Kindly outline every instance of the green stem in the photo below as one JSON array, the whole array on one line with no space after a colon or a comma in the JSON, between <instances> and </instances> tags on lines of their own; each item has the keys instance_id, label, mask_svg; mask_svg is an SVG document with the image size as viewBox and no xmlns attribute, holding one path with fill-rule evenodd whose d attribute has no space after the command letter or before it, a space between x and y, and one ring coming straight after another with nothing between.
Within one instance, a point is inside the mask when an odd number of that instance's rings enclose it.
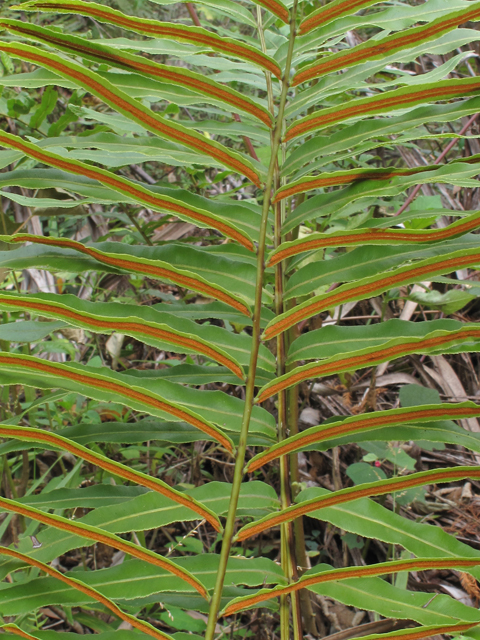
<instances>
[{"instance_id":1,"label":"green stem","mask_svg":"<svg viewBox=\"0 0 480 640\"><path fill-rule=\"evenodd\" d=\"M293 522L281 526L282 569L289 582L296 581L298 576ZM281 500L282 510L287 508L292 504L291 483L290 456L281 456L280 461L280 478ZM287 393L284 389L278 395L278 441L280 442L288 437L288 417ZM280 261L275 268L275 312L277 316L284 312L284 283L285 279L284 262ZM291 603L294 640L302 640L302 621L298 594L294 591L290 596ZM290 636L289 621L289 600L287 596L280 596L280 612L281 640L289 640ZM285 217L285 200L275 205L274 247L278 248L282 241L282 228ZM286 371L286 355L287 349L286 336L283 332L277 338L277 377L282 376ZM285 181L281 180L278 164L275 173L275 185L277 190ZM282 143L282 167L285 162L286 148Z\"/></svg>"},{"instance_id":2,"label":"green stem","mask_svg":"<svg viewBox=\"0 0 480 640\"><path fill-rule=\"evenodd\" d=\"M265 265L265 243L275 170L282 131L283 120L289 85L289 80L296 30L296 14L297 0L295 0L291 14L290 37L277 120L273 136L272 151L265 188L257 256L255 299L253 318L252 339L252 348L246 385L245 405L242 422L238 448L236 452L236 463L228 512L225 527L216 582L211 601L208 622L204 640L213 640L220 606L228 560L233 539L238 501L241 487L249 426L254 403L255 379L260 341L261 330L260 326L263 284Z\"/></svg>"},{"instance_id":3,"label":"green stem","mask_svg":"<svg viewBox=\"0 0 480 640\"><path fill-rule=\"evenodd\" d=\"M126 206L124 210L124 211L132 223L144 240L149 246L153 246L153 244L141 227L136 218L135 215L130 212Z\"/></svg>"}]
</instances>

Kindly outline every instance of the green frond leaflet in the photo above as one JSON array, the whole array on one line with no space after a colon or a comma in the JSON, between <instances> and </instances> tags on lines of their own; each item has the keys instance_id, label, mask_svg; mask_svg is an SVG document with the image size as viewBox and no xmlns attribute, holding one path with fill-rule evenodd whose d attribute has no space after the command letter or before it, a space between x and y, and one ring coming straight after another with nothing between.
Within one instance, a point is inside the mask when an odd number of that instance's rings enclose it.
<instances>
[{"instance_id":1,"label":"green frond leaflet","mask_svg":"<svg viewBox=\"0 0 480 640\"><path fill-rule=\"evenodd\" d=\"M293 195L304 193L317 188L325 188L334 186L347 185L357 182L367 180L383 180L387 181L393 178L420 174L432 171L444 170L445 166L455 166L459 163L468 164L477 164L480 160L480 155L474 155L456 160L446 165L429 165L411 168L395 168L369 169L356 169L345 171L340 171L329 173L322 173L316 176L308 176L278 189L272 201L275 203Z\"/></svg>"},{"instance_id":2,"label":"green frond leaflet","mask_svg":"<svg viewBox=\"0 0 480 640\"><path fill-rule=\"evenodd\" d=\"M261 402L282 390L290 387L304 380L331 375L335 373L350 371L379 364L406 355L416 353L441 353L453 346L474 341L480 341L480 325L472 325L453 332L435 331L424 338L399 338L388 341L380 347L368 348L351 353L347 358L335 357L326 359L299 367L267 384L260 391L256 401Z\"/></svg>"},{"instance_id":3,"label":"green frond leaflet","mask_svg":"<svg viewBox=\"0 0 480 640\"><path fill-rule=\"evenodd\" d=\"M152 37L171 39L203 47L207 47L233 57L247 60L274 74L277 78L281 79L281 70L277 63L271 58L254 47L239 42L231 38L223 38L200 27L193 27L128 16L109 7L92 2L83 2L79 0L36 0L10 8L25 11L40 11L60 13L70 13L88 16L92 17L100 21L109 23Z\"/></svg>"},{"instance_id":4,"label":"green frond leaflet","mask_svg":"<svg viewBox=\"0 0 480 640\"><path fill-rule=\"evenodd\" d=\"M138 273L161 279L166 279L180 285L221 301L236 309L245 315L250 317L250 311L247 305L242 300L227 292L222 288L212 284L188 271L174 268L164 262L145 259L139 259L132 256L126 258L120 254L107 253L72 240L39 236L28 234L17 234L13 236L1 236L1 240L11 243L19 243L30 242L45 245L72 249L89 256L101 263L133 273Z\"/></svg>"},{"instance_id":5,"label":"green frond leaflet","mask_svg":"<svg viewBox=\"0 0 480 640\"><path fill-rule=\"evenodd\" d=\"M171 636L162 632L149 623L139 619L134 616L124 612L111 600L100 593L100 592L77 579L66 576L54 568L48 565L15 550L0 546L0 554L14 558L30 566L34 567L74 589L78 590L100 603L122 620L126 622L135 628L159 640L172 640Z\"/></svg>"},{"instance_id":6,"label":"green frond leaflet","mask_svg":"<svg viewBox=\"0 0 480 640\"><path fill-rule=\"evenodd\" d=\"M466 569L478 566L480 562L480 558L413 558L413 559L388 562L358 567L347 567L306 575L297 581L286 586L282 585L269 589L262 589L254 595L234 599L222 612L223 616L231 615L247 608L269 600L275 597L289 594L312 585L358 577L368 577L390 575L403 571L421 571L433 569Z\"/></svg>"},{"instance_id":7,"label":"green frond leaflet","mask_svg":"<svg viewBox=\"0 0 480 640\"><path fill-rule=\"evenodd\" d=\"M298 240L283 243L280 247L272 252L267 262L267 266L273 266L283 260L307 251L328 247L333 247L363 245L392 245L410 243L436 242L460 236L477 228L480 224L480 210L441 229L424 229L420 230L406 229L381 229L377 228L365 229L360 229L348 232L320 233L314 233Z\"/></svg>"},{"instance_id":8,"label":"green frond leaflet","mask_svg":"<svg viewBox=\"0 0 480 640\"><path fill-rule=\"evenodd\" d=\"M78 85L86 89L117 111L132 120L139 123L148 130L160 136L194 149L217 160L226 166L243 175L253 182L256 186L260 186L260 179L252 164L246 159L222 145L209 139L204 136L166 118L157 114L116 87L103 77L88 69L77 64L70 60L66 60L52 53L43 52L39 49L29 45L7 43L2 41L0 45L0 50L14 57L34 63L74 82Z\"/></svg>"},{"instance_id":9,"label":"green frond leaflet","mask_svg":"<svg viewBox=\"0 0 480 640\"><path fill-rule=\"evenodd\" d=\"M329 293L315 297L272 320L266 328L263 337L266 341L279 334L304 319L331 308L349 301L364 299L381 293L394 287L419 282L425 278L456 270L463 267L472 266L480 263L480 252L476 249L447 253L440 261L436 258L422 260L408 266L390 271L383 277L374 276L346 284Z\"/></svg>"},{"instance_id":10,"label":"green frond leaflet","mask_svg":"<svg viewBox=\"0 0 480 640\"><path fill-rule=\"evenodd\" d=\"M252 458L246 466L245 470L250 473L258 469L267 463L281 456L300 450L309 445L356 432L409 423L420 423L438 420L454 420L472 417L480 416L480 407L472 402L467 402L458 404L429 405L412 408L404 408L370 413L359 416L353 416L332 425L322 425L309 428L294 436L287 438Z\"/></svg>"},{"instance_id":11,"label":"green frond leaflet","mask_svg":"<svg viewBox=\"0 0 480 640\"><path fill-rule=\"evenodd\" d=\"M262 6L267 9L272 13L279 18L286 24L288 24L290 19L290 15L288 9L283 3L278 0L252 0L257 4Z\"/></svg>"},{"instance_id":12,"label":"green frond leaflet","mask_svg":"<svg viewBox=\"0 0 480 640\"><path fill-rule=\"evenodd\" d=\"M310 115L298 120L288 128L285 137L285 142L305 134L356 118L372 115L381 115L422 104L473 95L477 95L480 91L480 81L477 77L458 80L455 79L389 91L370 97L352 100L343 107L336 106L319 110Z\"/></svg>"},{"instance_id":13,"label":"green frond leaflet","mask_svg":"<svg viewBox=\"0 0 480 640\"><path fill-rule=\"evenodd\" d=\"M200 353L225 366L241 379L245 376L243 370L237 362L223 350L197 336L179 331L163 323L154 323L142 318L141 310L133 316L103 316L93 313L94 309L90 303L78 304L77 298L63 295L51 297L52 294L22 296L5 292L0 292L0 308L9 309L25 309L46 317L62 319L75 326L102 333L118 332L138 338L148 344L167 342L182 350L195 353ZM92 312L82 311L84 307L91 308Z\"/></svg>"},{"instance_id":14,"label":"green frond leaflet","mask_svg":"<svg viewBox=\"0 0 480 640\"><path fill-rule=\"evenodd\" d=\"M110 47L91 42L83 38L79 38L71 34L67 35L41 27L15 20L0 19L0 26L19 36L41 42L71 54L78 55L102 64L106 64L167 82L186 87L202 94L212 96L224 102L231 107L246 112L262 121L268 127L272 127L272 118L269 111L242 94L201 74L177 67L160 64L152 61L144 57L114 50Z\"/></svg>"},{"instance_id":15,"label":"green frond leaflet","mask_svg":"<svg viewBox=\"0 0 480 640\"><path fill-rule=\"evenodd\" d=\"M113 474L147 488L169 498L178 504L182 504L196 513L211 524L217 531L221 531L221 525L217 516L210 510L187 494L177 491L161 480L130 468L93 451L57 434L34 428L0 425L0 436L35 442L47 443L69 452Z\"/></svg>"},{"instance_id":16,"label":"green frond leaflet","mask_svg":"<svg viewBox=\"0 0 480 640\"><path fill-rule=\"evenodd\" d=\"M344 16L352 14L360 10L381 2L381 0L334 0L326 5L319 8L311 13L301 23L299 29L299 34L303 36L319 26L324 26L330 22Z\"/></svg>"},{"instance_id":17,"label":"green frond leaflet","mask_svg":"<svg viewBox=\"0 0 480 640\"><path fill-rule=\"evenodd\" d=\"M12 623L9 623L0 625L0 629L6 632L9 632L15 635L17 635L27 640L40 640L39 636L35 636L26 632L19 628L16 624Z\"/></svg>"},{"instance_id":18,"label":"green frond leaflet","mask_svg":"<svg viewBox=\"0 0 480 640\"><path fill-rule=\"evenodd\" d=\"M430 23L390 35L373 43L367 42L347 50L324 57L321 61L304 68L295 75L292 81L293 86L306 82L315 78L371 60L376 60L435 39L469 21L477 21L480 15L480 3L476 2L466 9L449 14Z\"/></svg>"},{"instance_id":19,"label":"green frond leaflet","mask_svg":"<svg viewBox=\"0 0 480 640\"><path fill-rule=\"evenodd\" d=\"M79 521L73 521L60 515L49 514L33 507L24 505L16 501L5 498L0 498L0 507L6 511L16 513L55 528L63 530L90 540L110 546L163 569L182 579L189 584L201 595L208 600L208 594L204 586L190 573L170 560L142 547L123 539L116 535L90 525L83 524Z\"/></svg>"},{"instance_id":20,"label":"green frond leaflet","mask_svg":"<svg viewBox=\"0 0 480 640\"><path fill-rule=\"evenodd\" d=\"M435 483L446 483L467 478L480 479L480 466L474 466L458 467L427 471L371 483L367 483L333 492L327 495L295 505L244 526L237 534L236 540L240 542L280 524L288 522L319 509L350 502L361 498L377 496L410 488Z\"/></svg>"},{"instance_id":21,"label":"green frond leaflet","mask_svg":"<svg viewBox=\"0 0 480 640\"><path fill-rule=\"evenodd\" d=\"M233 445L230 439L212 424L195 413L175 403L168 401L157 394L126 383L120 374L116 374L112 371L109 376L101 374L97 371L81 365L52 363L36 357L0 352L0 371L10 371L14 368L21 371L31 372L51 377L53 386L65 387L69 382L72 389L76 389L93 398L103 399L102 392L107 392L118 401L130 407L161 417L165 413L188 423L215 439L231 453L233 452Z\"/></svg>"}]
</instances>

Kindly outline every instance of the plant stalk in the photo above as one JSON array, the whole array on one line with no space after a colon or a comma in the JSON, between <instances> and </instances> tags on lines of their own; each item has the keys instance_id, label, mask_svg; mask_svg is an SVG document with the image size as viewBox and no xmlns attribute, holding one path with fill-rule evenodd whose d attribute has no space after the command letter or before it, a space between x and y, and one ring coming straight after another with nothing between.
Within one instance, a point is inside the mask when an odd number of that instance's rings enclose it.
<instances>
[{"instance_id":1,"label":"plant stalk","mask_svg":"<svg viewBox=\"0 0 480 640\"><path fill-rule=\"evenodd\" d=\"M211 601L208 622L204 640L213 640L220 607L227 566L233 539L238 501L241 487L250 421L254 403L255 385L255 379L261 335L260 321L261 317L262 295L265 266L265 243L275 170L282 131L284 113L289 85L289 80L296 30L296 16L297 0L295 0L291 14L290 37L277 120L274 132L271 157L265 187L257 255L256 283L252 335L252 348L246 385L245 405L241 428L239 443L236 453L236 462L228 513L224 532L219 564L214 591Z\"/></svg>"},{"instance_id":2,"label":"plant stalk","mask_svg":"<svg viewBox=\"0 0 480 640\"><path fill-rule=\"evenodd\" d=\"M282 568L289 582L298 580L297 563L294 530L294 526L292 522L282 525L281 530ZM280 461L280 482L282 511L292 505L290 456L281 456ZM278 441L280 442L288 437L288 427L289 419L286 390L281 390L278 395ZM277 316L284 312L284 285L285 279L284 262L280 261L275 268L275 312ZM294 640L302 640L302 619L298 594L294 591L290 596ZM275 207L274 247L278 248L282 241L282 228L285 217L285 200L281 200ZM277 336L277 377L282 376L286 371L287 336L283 333ZM281 639L286 640L290 639L289 618L289 599L286 595L280 597L280 609ZM275 173L276 190L282 185L278 164ZM285 161L285 145L282 144L282 166Z\"/></svg>"}]
</instances>

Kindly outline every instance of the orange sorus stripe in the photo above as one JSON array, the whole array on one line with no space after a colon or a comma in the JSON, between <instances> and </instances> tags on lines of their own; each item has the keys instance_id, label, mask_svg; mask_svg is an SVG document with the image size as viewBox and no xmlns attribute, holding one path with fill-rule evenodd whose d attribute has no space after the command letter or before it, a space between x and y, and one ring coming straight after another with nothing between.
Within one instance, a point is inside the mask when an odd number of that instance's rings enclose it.
<instances>
[{"instance_id":1,"label":"orange sorus stripe","mask_svg":"<svg viewBox=\"0 0 480 640\"><path fill-rule=\"evenodd\" d=\"M462 329L449 335L429 338L411 343L404 343L355 357L340 359L333 362L316 364L306 367L302 367L303 370L293 373L262 391L258 397L257 402L262 402L278 392L302 381L308 379L326 376L349 369L357 369L373 365L386 360L392 360L403 355L420 352L437 347L446 346L460 338L480 338L480 329Z\"/></svg>"},{"instance_id":2,"label":"orange sorus stripe","mask_svg":"<svg viewBox=\"0 0 480 640\"><path fill-rule=\"evenodd\" d=\"M477 211L476 217L470 216L468 220L456 222L442 229L423 230L423 233L412 230L392 229L370 229L357 233L331 234L326 234L322 237L310 240L307 238L300 243L286 247L271 255L267 262L267 266L273 266L285 259L306 251L333 246L345 246L357 244L369 244L369 242L381 240L387 241L424 242L432 242L447 239L474 229L480 225L480 218Z\"/></svg>"},{"instance_id":3,"label":"orange sorus stripe","mask_svg":"<svg viewBox=\"0 0 480 640\"><path fill-rule=\"evenodd\" d=\"M337 18L345 14L354 13L363 7L375 3L371 0L347 0L346 2L340 3L330 3L335 6L328 5L318 12L313 13L312 15L308 17L300 24L299 31L299 35L304 35L316 27L332 21ZM382 0L376 0L376 2L380 2Z\"/></svg>"},{"instance_id":4,"label":"orange sorus stripe","mask_svg":"<svg viewBox=\"0 0 480 640\"><path fill-rule=\"evenodd\" d=\"M138 108L133 104L125 100L89 76L60 62L56 59L35 53L25 49L17 49L14 45L2 46L6 52L22 59L27 59L35 63L52 69L67 77L73 78L75 82L88 88L117 107L128 113L134 118L140 121L152 130L166 136L180 143L191 147L218 160L222 163L234 169L252 181L256 186L260 186L260 181L255 171L243 163L222 150L208 143L206 139L199 139L183 131L178 130L152 115Z\"/></svg>"},{"instance_id":5,"label":"orange sorus stripe","mask_svg":"<svg viewBox=\"0 0 480 640\"><path fill-rule=\"evenodd\" d=\"M313 78L342 69L353 64L357 64L361 62L380 55L387 55L397 49L406 48L414 44L423 42L426 38L430 39L458 26L463 23L474 19L480 15L480 9L478 7L450 18L437 20L429 26L411 29L406 32L384 39L377 44L365 47L361 46L352 50L336 54L296 74L292 81L292 87Z\"/></svg>"},{"instance_id":6,"label":"orange sorus stripe","mask_svg":"<svg viewBox=\"0 0 480 640\"><path fill-rule=\"evenodd\" d=\"M270 128L272 124L272 118L268 112L262 109L250 101L246 100L237 92L231 92L215 82L209 83L202 80L200 74L194 77L150 61L139 56L126 57L113 51L108 51L104 48L100 50L90 46L88 41L77 42L77 39L65 40L56 35L45 30L40 32L23 23L14 24L13 21L4 24L9 31L63 48L81 55L89 55L116 66L133 70L151 76L159 78L192 88L213 96L249 113L256 117Z\"/></svg>"},{"instance_id":7,"label":"orange sorus stripe","mask_svg":"<svg viewBox=\"0 0 480 640\"><path fill-rule=\"evenodd\" d=\"M273 0L255 0L260 4L266 8L279 18L285 23L288 24L290 20L290 15L287 8L281 4L276 2Z\"/></svg>"},{"instance_id":8,"label":"orange sorus stripe","mask_svg":"<svg viewBox=\"0 0 480 640\"><path fill-rule=\"evenodd\" d=\"M375 636L378 640L419 640L443 634L452 635L462 631L468 630L479 625L477 621L473 623L463 623L459 624L425 627L416 630L388 633ZM359 636L358 638L352 638L352 640L360 640Z\"/></svg>"},{"instance_id":9,"label":"orange sorus stripe","mask_svg":"<svg viewBox=\"0 0 480 640\"><path fill-rule=\"evenodd\" d=\"M265 593L260 593L227 606L222 613L222 617L236 613L241 610L279 596L287 595L291 593L310 586L351 578L372 577L397 573L403 571L421 571L433 569L456 568L467 568L474 567L480 564L480 558L475 559L465 558L453 558L435 560L430 558L412 559L351 568L345 568L322 572L321 574L305 577L298 581L283 587L276 587Z\"/></svg>"},{"instance_id":10,"label":"orange sorus stripe","mask_svg":"<svg viewBox=\"0 0 480 640\"><path fill-rule=\"evenodd\" d=\"M84 163L73 162L42 150L31 144L27 144L20 138L0 133L0 142L10 147L15 148L32 157L48 165L57 167L67 172L88 177L109 186L116 191L126 194L155 208L165 209L190 218L216 229L239 242L243 246L251 251L255 250L253 242L241 232L218 219L213 219L200 211L190 208L163 198L145 189L140 189L133 183L125 179L120 179L112 173L103 170L99 170Z\"/></svg>"},{"instance_id":11,"label":"orange sorus stripe","mask_svg":"<svg viewBox=\"0 0 480 640\"><path fill-rule=\"evenodd\" d=\"M281 79L281 70L274 62L260 52L233 42L225 40L202 29L205 33L192 29L166 23L153 23L145 20L132 18L116 11L105 11L98 5L94 4L82 3L81 7L75 4L71 5L67 2L57 6L47 3L37 2L34 8L50 10L57 8L63 11L69 10L75 13L92 16L104 21L116 24L126 29L138 31L153 36L161 37L163 36L182 39L191 43L214 48L234 57L245 58L266 69L273 73L277 78Z\"/></svg>"},{"instance_id":12,"label":"orange sorus stripe","mask_svg":"<svg viewBox=\"0 0 480 640\"><path fill-rule=\"evenodd\" d=\"M242 541L280 524L291 521L299 517L317 510L342 504L358 499L382 495L428 484L447 482L468 478L480 478L480 467L473 467L453 468L423 472L402 478L385 481L381 481L375 486L370 485L364 488L360 485L335 492L293 507L288 508L282 512L270 516L256 523L252 523L242 528L238 533L235 540Z\"/></svg>"},{"instance_id":13,"label":"orange sorus stripe","mask_svg":"<svg viewBox=\"0 0 480 640\"><path fill-rule=\"evenodd\" d=\"M0 627L2 630L10 632L23 638L26 640L39 640L39 638L28 633L22 630L16 625L11 623L0 625Z\"/></svg>"},{"instance_id":14,"label":"orange sorus stripe","mask_svg":"<svg viewBox=\"0 0 480 640\"><path fill-rule=\"evenodd\" d=\"M169 486L154 478L138 473L119 463L113 463L103 456L98 455L86 448L82 447L67 439L45 431L35 430L31 431L27 428L7 427L0 426L0 436L45 442L64 449L81 458L120 477L150 489L194 511L211 524L215 530L220 531L221 526L217 518L188 495L172 490Z\"/></svg>"},{"instance_id":15,"label":"orange sorus stripe","mask_svg":"<svg viewBox=\"0 0 480 640\"><path fill-rule=\"evenodd\" d=\"M47 237L21 234L11 238L11 242L30 242L61 247L70 248L90 256L99 262L122 269L138 273L142 273L156 277L169 279L190 289L197 290L209 296L220 300L242 312L242 313L250 317L250 312L247 306L243 304L234 298L210 285L200 282L195 279L161 267L131 260L107 255L101 253L92 248L68 239L59 239Z\"/></svg>"},{"instance_id":16,"label":"orange sorus stripe","mask_svg":"<svg viewBox=\"0 0 480 640\"><path fill-rule=\"evenodd\" d=\"M78 383L113 392L174 416L190 424L213 438L222 445L232 454L233 449L230 441L218 431L214 429L207 423L193 416L188 412L172 405L168 401L159 399L131 388L125 387L121 384L113 381L108 381L62 367L58 368L49 363L36 360L28 360L17 357L2 355L0 359L0 364L24 367L52 375L62 375Z\"/></svg>"},{"instance_id":17,"label":"orange sorus stripe","mask_svg":"<svg viewBox=\"0 0 480 640\"><path fill-rule=\"evenodd\" d=\"M0 297L1 304L32 310L40 313L44 312L75 321L87 326L99 329L113 330L128 334L134 333L143 336L149 336L159 340L164 340L179 346L201 353L226 366L242 380L244 376L242 369L228 358L205 343L186 336L158 328L139 322L125 321L121 320L115 321L100 320L94 317L84 316L78 312L51 304L32 301L25 299L18 299L8 296Z\"/></svg>"},{"instance_id":18,"label":"orange sorus stripe","mask_svg":"<svg viewBox=\"0 0 480 640\"><path fill-rule=\"evenodd\" d=\"M295 311L267 328L263 335L263 340L268 340L289 328L304 319L352 299L359 299L366 298L375 291L387 290L406 280L421 278L426 274L453 271L477 263L480 259L480 253L457 257L418 267L413 267L407 270L403 270L399 273L379 279L357 287L350 287L342 291L325 296L320 300Z\"/></svg>"},{"instance_id":19,"label":"orange sorus stripe","mask_svg":"<svg viewBox=\"0 0 480 640\"><path fill-rule=\"evenodd\" d=\"M411 93L388 97L388 93L380 99L365 103L362 99L344 108L336 108L332 111L329 109L321 110L319 115L301 120L296 124L290 127L285 136L285 141L288 141L311 130L321 127L325 127L340 121L357 116L362 116L381 109L392 108L390 109L400 108L419 101L426 101L431 99L438 100L448 99L463 95L467 95L480 88L480 81L475 83L463 84L451 83L449 87L434 87ZM329 111L322 115L321 111Z\"/></svg>"},{"instance_id":20,"label":"orange sorus stripe","mask_svg":"<svg viewBox=\"0 0 480 640\"><path fill-rule=\"evenodd\" d=\"M275 459L309 445L345 435L361 430L373 429L411 422L415 420L442 419L448 418L455 419L474 417L480 415L480 407L462 408L451 407L447 408L420 410L414 410L398 414L391 415L387 412L383 412L379 415L370 417L368 416L334 426L328 427L278 446L273 447L251 460L246 466L246 471L250 473L256 470Z\"/></svg>"},{"instance_id":21,"label":"orange sorus stripe","mask_svg":"<svg viewBox=\"0 0 480 640\"><path fill-rule=\"evenodd\" d=\"M29 556L9 548L0 546L0 554L15 558L31 566L35 567L72 588L83 593L98 602L102 604L121 619L129 623L134 627L159 640L171 640L171 636L165 634L151 625L129 614L125 613L113 602L94 589L79 581L66 576L52 567ZM22 633L23 637L30 639L33 637ZM9 625L5 625L5 628Z\"/></svg>"},{"instance_id":22,"label":"orange sorus stripe","mask_svg":"<svg viewBox=\"0 0 480 640\"><path fill-rule=\"evenodd\" d=\"M315 179L307 179L290 186L283 187L277 191L272 200L275 203L290 196L317 188L342 185L362 180L385 180L399 176L407 176L433 169L431 167L423 167L409 169L361 171L342 174L322 176Z\"/></svg>"},{"instance_id":23,"label":"orange sorus stripe","mask_svg":"<svg viewBox=\"0 0 480 640\"><path fill-rule=\"evenodd\" d=\"M173 563L167 561L154 552L149 552L141 547L123 540L114 534L104 534L78 522L74 523L67 519L59 516L53 517L46 513L11 500L0 498L0 508L10 512L14 512L42 523L85 538L96 541L117 549L161 568L184 580L206 599L208 600L208 593L201 583Z\"/></svg>"}]
</instances>

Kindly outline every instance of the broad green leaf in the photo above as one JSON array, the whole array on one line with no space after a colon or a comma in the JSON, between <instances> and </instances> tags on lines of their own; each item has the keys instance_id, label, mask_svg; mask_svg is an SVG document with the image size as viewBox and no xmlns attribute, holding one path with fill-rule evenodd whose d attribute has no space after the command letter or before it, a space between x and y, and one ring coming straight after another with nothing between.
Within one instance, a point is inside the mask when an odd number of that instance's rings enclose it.
<instances>
[{"instance_id":1,"label":"broad green leaf","mask_svg":"<svg viewBox=\"0 0 480 640\"><path fill-rule=\"evenodd\" d=\"M190 425L182 422L167 422L155 421L150 418L145 418L134 423L110 422L96 423L81 423L61 430L57 434L84 445L93 442L131 443L141 443L150 440L179 444L200 441L215 441L212 437L200 432ZM248 438L249 446L259 445L268 447L275 439L273 435L265 435L252 430ZM237 445L239 437L237 432L230 432L233 443Z\"/></svg>"},{"instance_id":2,"label":"broad green leaf","mask_svg":"<svg viewBox=\"0 0 480 640\"><path fill-rule=\"evenodd\" d=\"M46 323L34 321L23 320L18 322L11 322L0 325L0 340L23 343L26 342L37 342L51 333L60 330L66 326L66 323L60 321L56 322L50 322Z\"/></svg>"},{"instance_id":3,"label":"broad green leaf","mask_svg":"<svg viewBox=\"0 0 480 640\"><path fill-rule=\"evenodd\" d=\"M65 574L69 577L81 578L82 582L98 590L107 597L119 602L126 603L133 598L144 598L154 594L162 594L169 591L185 592L185 583L164 571L151 567L145 563L137 560L127 560L118 566L94 571L77 571ZM92 601L71 589L63 587L49 578L36 578L20 585L10 585L5 589L0 589L0 605L5 615L18 615L55 602L79 606L87 605ZM264 584L284 584L285 580L280 567L274 562L266 558L258 558L250 559L238 557L230 557L226 573L226 583L252 587ZM219 556L211 553L199 556L187 556L177 558L178 564L200 578L209 590L214 588Z\"/></svg>"},{"instance_id":4,"label":"broad green leaf","mask_svg":"<svg viewBox=\"0 0 480 640\"><path fill-rule=\"evenodd\" d=\"M369 538L375 538L387 543L398 544L417 557L434 558L452 558L459 557L480 558L480 552L460 541L437 526L405 518L370 499L360 499L349 503L327 508L312 512L310 517L328 522L348 531ZM331 494L326 490L317 487L304 490L297 496L297 501L301 502ZM472 568L469 572L476 577L480 576L480 571Z\"/></svg>"},{"instance_id":5,"label":"broad green leaf","mask_svg":"<svg viewBox=\"0 0 480 640\"><path fill-rule=\"evenodd\" d=\"M40 103L33 114L30 119L29 126L33 129L38 129L42 124L48 115L52 113L56 105L58 97L58 93L49 86L44 90Z\"/></svg>"},{"instance_id":6,"label":"broad green leaf","mask_svg":"<svg viewBox=\"0 0 480 640\"><path fill-rule=\"evenodd\" d=\"M217 367L210 365L203 365L181 364L175 366L163 369L148 370L130 369L128 374L140 378L163 378L175 382L192 385L200 385L220 382L237 385L242 384L243 380L239 378L225 367ZM261 386L274 378L274 374L261 369L257 369L255 379L256 386Z\"/></svg>"},{"instance_id":7,"label":"broad green leaf","mask_svg":"<svg viewBox=\"0 0 480 640\"><path fill-rule=\"evenodd\" d=\"M121 532L132 530L142 530L142 527L158 527L185 520L197 520L197 515L192 511L152 492L148 492L125 501L105 507L100 507L90 512L80 520L85 526L92 526L101 530ZM19 541L19 551L28 553L31 557L47 562L70 550L86 544L85 539L67 531L48 528L39 532L36 536L42 546L32 550L31 540L27 537ZM252 507L259 516L273 511L279 505L277 497L273 488L263 482L248 482L242 484L239 505L241 512L248 513ZM189 495L218 515L226 515L230 501L231 487L228 483L212 482L188 491ZM177 580L174 584L178 584L181 591L192 591L192 587L182 580ZM126 598L137 598L136 594L129 590ZM170 590L174 586L164 582L164 590ZM156 567L153 575L158 575L158 567ZM168 580L175 580L171 574Z\"/></svg>"},{"instance_id":8,"label":"broad green leaf","mask_svg":"<svg viewBox=\"0 0 480 640\"><path fill-rule=\"evenodd\" d=\"M279 502L274 489L269 485L263 482L258 481L242 482L240 489L240 495L237 513L238 516L247 516L253 512L260 513L270 512L278 508ZM218 515L226 515L230 504L231 496L231 485L226 483L214 482L210 482L187 492L193 497L202 504L206 506Z\"/></svg>"},{"instance_id":9,"label":"broad green leaf","mask_svg":"<svg viewBox=\"0 0 480 640\"><path fill-rule=\"evenodd\" d=\"M98 520L98 525L108 529L110 515L119 520L112 520L112 532L118 533L131 530L150 529L179 520L186 514L186 519L196 518L193 513L187 513L185 506L173 504L174 500L167 497L160 498L142 487L132 486L114 486L105 484L75 489L57 489L44 494L33 495L19 500L22 504L27 504L43 510L54 509L73 509L77 507L104 509L101 516L104 520ZM207 485L184 492L185 504L197 504L219 515L225 515L228 509L231 487L228 483L212 482ZM240 503L240 514L248 514L250 509L259 516L278 508L278 500L273 490L265 483L254 481L242 484ZM121 512L114 507L129 502L128 507ZM153 521L162 523L150 526ZM136 520L129 521L130 516ZM190 496L196 496L195 500Z\"/></svg>"},{"instance_id":10,"label":"broad green leaf","mask_svg":"<svg viewBox=\"0 0 480 640\"><path fill-rule=\"evenodd\" d=\"M417 302L430 309L438 309L445 315L449 315L458 311L474 300L477 296L461 290L452 289L443 294L435 290L422 292L412 292L407 299Z\"/></svg>"},{"instance_id":11,"label":"broad green leaf","mask_svg":"<svg viewBox=\"0 0 480 640\"><path fill-rule=\"evenodd\" d=\"M337 583L310 587L309 590L335 599L348 605L376 612L384 616L393 616L400 619L412 619L422 624L437 624L442 622L446 625L453 625L460 620L475 624L480 623L480 614L477 610L454 599L449 596L441 594L432 601L432 595L428 593L420 593L399 588L379 578L355 578Z\"/></svg>"},{"instance_id":12,"label":"broad green leaf","mask_svg":"<svg viewBox=\"0 0 480 640\"><path fill-rule=\"evenodd\" d=\"M140 486L99 484L78 488L63 488L28 496L28 498L20 498L19 502L31 505L43 510L54 509L73 509L77 508L94 509L112 506L127 502L139 496L146 494L147 490Z\"/></svg>"},{"instance_id":13,"label":"broad green leaf","mask_svg":"<svg viewBox=\"0 0 480 640\"><path fill-rule=\"evenodd\" d=\"M44 494L35 495L20 499L20 503L30 505L43 510L54 509L68 509L82 506L89 509L103 509L91 523L116 533L120 533L133 530L148 530L184 519L196 519L195 513L191 513L192 509L186 507L186 503L200 505L218 515L225 515L228 510L231 488L230 484L213 481L205 485L184 492L185 505L175 504L175 498L161 497L141 487L129 486L96 485L78 489L57 489ZM253 480L242 484L239 511L241 515L253 514L262 515L276 509L279 503L275 491L265 483Z\"/></svg>"},{"instance_id":14,"label":"broad green leaf","mask_svg":"<svg viewBox=\"0 0 480 640\"><path fill-rule=\"evenodd\" d=\"M204 319L215 318L247 326L251 326L252 322L251 319L235 311L230 307L220 302L204 303L199 302L195 304L175 303L162 303L151 306L161 312L162 311L173 313L178 317L192 319ZM274 316L273 312L266 306L262 306L261 321L262 327L266 325Z\"/></svg>"}]
</instances>

